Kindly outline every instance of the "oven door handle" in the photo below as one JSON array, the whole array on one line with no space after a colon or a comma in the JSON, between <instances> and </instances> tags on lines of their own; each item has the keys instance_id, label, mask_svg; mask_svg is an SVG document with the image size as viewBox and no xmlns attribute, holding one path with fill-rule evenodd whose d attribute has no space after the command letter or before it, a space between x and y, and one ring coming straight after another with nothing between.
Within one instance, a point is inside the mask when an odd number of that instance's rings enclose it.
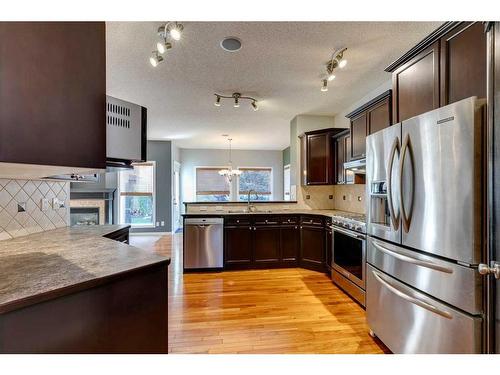
<instances>
[{"instance_id":1,"label":"oven door handle","mask_svg":"<svg viewBox=\"0 0 500 375\"><path fill-rule=\"evenodd\" d=\"M364 235L358 234L357 233L342 229L338 228L339 227L334 227L333 230L334 231L344 234L353 238L359 239L363 239L363 241L366 237Z\"/></svg>"},{"instance_id":2,"label":"oven door handle","mask_svg":"<svg viewBox=\"0 0 500 375\"><path fill-rule=\"evenodd\" d=\"M400 290L383 279L381 275L377 271L372 270L373 275L377 280L379 282L384 286L390 291L401 298L411 303L419 306L425 309L448 319L452 319L453 317L449 312L440 309L431 304L409 295Z\"/></svg>"},{"instance_id":3,"label":"oven door handle","mask_svg":"<svg viewBox=\"0 0 500 375\"><path fill-rule=\"evenodd\" d=\"M395 250L389 249L372 240L373 245L379 250L384 253L388 255L403 261L442 272L447 273L453 273L453 270L449 268L435 263L430 261L427 261L412 257L408 255L399 252Z\"/></svg>"}]
</instances>

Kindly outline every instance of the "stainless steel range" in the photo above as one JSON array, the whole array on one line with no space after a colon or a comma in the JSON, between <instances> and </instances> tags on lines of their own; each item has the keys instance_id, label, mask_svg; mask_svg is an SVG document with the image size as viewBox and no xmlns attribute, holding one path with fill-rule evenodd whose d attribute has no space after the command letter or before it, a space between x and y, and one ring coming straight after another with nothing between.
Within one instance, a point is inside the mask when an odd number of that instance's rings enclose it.
<instances>
[{"instance_id":1,"label":"stainless steel range","mask_svg":"<svg viewBox=\"0 0 500 375\"><path fill-rule=\"evenodd\" d=\"M332 281L362 305L365 306L365 284L366 238L366 224L364 215L354 213L342 212L332 217L332 261L331 268Z\"/></svg>"}]
</instances>

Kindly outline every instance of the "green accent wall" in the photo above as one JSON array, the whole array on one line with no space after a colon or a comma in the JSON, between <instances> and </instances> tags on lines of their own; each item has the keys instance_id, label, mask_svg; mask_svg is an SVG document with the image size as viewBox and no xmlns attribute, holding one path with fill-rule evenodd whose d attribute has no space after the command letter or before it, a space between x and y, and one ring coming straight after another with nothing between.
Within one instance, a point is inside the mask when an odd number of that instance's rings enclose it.
<instances>
[{"instance_id":1,"label":"green accent wall","mask_svg":"<svg viewBox=\"0 0 500 375\"><path fill-rule=\"evenodd\" d=\"M283 166L290 164L290 147L288 147L282 151L283 155Z\"/></svg>"}]
</instances>

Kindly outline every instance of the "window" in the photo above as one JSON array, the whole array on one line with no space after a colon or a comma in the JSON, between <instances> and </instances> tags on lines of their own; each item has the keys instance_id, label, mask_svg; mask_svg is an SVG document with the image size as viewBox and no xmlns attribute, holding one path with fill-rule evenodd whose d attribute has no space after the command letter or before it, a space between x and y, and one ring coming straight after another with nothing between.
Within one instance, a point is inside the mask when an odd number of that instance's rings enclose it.
<instances>
[{"instance_id":1,"label":"window","mask_svg":"<svg viewBox=\"0 0 500 375\"><path fill-rule=\"evenodd\" d=\"M129 224L136 227L141 227L154 226L155 220L155 194L154 190L155 180L155 162L141 163L133 164L133 169L118 172L119 180L119 218L121 224Z\"/></svg>"},{"instance_id":2,"label":"window","mask_svg":"<svg viewBox=\"0 0 500 375\"><path fill-rule=\"evenodd\" d=\"M230 200L230 185L226 178L218 174L218 171L226 167L215 168L217 167L208 168L204 167L198 167L196 170L196 201L201 202L220 201L225 202Z\"/></svg>"},{"instance_id":3,"label":"window","mask_svg":"<svg viewBox=\"0 0 500 375\"><path fill-rule=\"evenodd\" d=\"M272 168L239 168L242 172L239 178L238 200L243 201L247 200L249 191L252 191L251 200L255 200L268 201L272 199Z\"/></svg>"}]
</instances>

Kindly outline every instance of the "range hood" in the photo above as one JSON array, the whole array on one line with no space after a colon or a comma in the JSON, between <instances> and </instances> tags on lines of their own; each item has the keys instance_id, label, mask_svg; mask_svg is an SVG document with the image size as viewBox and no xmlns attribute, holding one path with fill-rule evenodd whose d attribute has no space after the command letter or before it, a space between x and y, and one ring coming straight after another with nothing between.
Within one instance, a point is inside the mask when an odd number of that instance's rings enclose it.
<instances>
[{"instance_id":1,"label":"range hood","mask_svg":"<svg viewBox=\"0 0 500 375\"><path fill-rule=\"evenodd\" d=\"M365 174L366 172L366 159L364 158L344 163L344 169L347 170L351 171L355 174Z\"/></svg>"}]
</instances>

